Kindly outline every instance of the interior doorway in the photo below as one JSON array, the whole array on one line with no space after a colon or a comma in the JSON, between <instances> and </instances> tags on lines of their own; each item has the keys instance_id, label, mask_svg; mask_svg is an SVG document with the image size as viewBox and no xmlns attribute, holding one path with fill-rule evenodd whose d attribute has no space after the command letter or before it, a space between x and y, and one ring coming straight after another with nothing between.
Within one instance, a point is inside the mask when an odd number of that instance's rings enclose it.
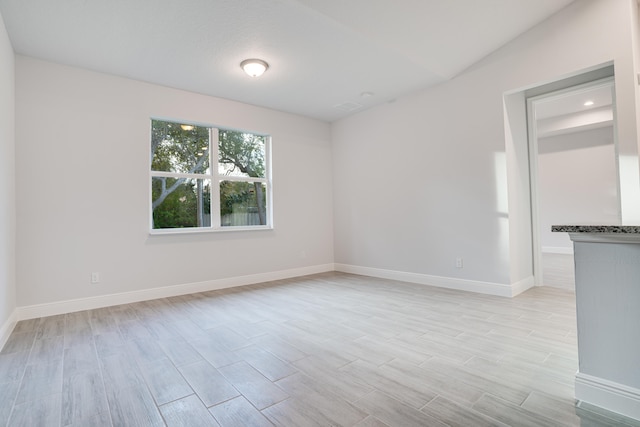
<instances>
[{"instance_id":1,"label":"interior doorway","mask_svg":"<svg viewBox=\"0 0 640 427\"><path fill-rule=\"evenodd\" d=\"M528 98L527 109L529 136L529 144L534 270L536 284L571 289L575 287L573 260L573 245L566 233L551 233L551 226L555 224L617 224L621 222L620 196L616 147L614 84L613 78L607 78Z\"/></svg>"}]
</instances>

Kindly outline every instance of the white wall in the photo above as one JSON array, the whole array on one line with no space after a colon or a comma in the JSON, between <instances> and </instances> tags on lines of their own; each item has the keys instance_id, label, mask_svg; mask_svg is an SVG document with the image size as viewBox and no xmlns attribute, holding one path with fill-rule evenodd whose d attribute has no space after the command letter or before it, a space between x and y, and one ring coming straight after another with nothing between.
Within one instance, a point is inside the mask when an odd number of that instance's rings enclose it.
<instances>
[{"instance_id":1,"label":"white wall","mask_svg":"<svg viewBox=\"0 0 640 427\"><path fill-rule=\"evenodd\" d=\"M61 301L236 277L292 270L304 272L306 267L333 265L333 256L330 128L328 124L280 112L17 56L16 63L16 146L18 237L17 253L18 305L22 307ZM149 236L149 120L151 116L189 120L272 134L274 206L274 230L162 236ZM90 272L100 272L101 284L90 285Z\"/></svg>"},{"instance_id":2,"label":"white wall","mask_svg":"<svg viewBox=\"0 0 640 427\"><path fill-rule=\"evenodd\" d=\"M528 191L526 160L526 137L505 136L504 95L562 78L599 65L613 62L615 66L619 138L622 148L637 165L636 86L632 37L637 25L635 0L586 0L576 2L448 82L334 123L333 137L336 263L373 269L381 269L422 275L427 279L444 276L458 281L461 287L473 287L473 281L511 286L530 280L532 272L530 232L524 228L529 222L525 199ZM629 184L637 194L640 190L637 172ZM464 268L456 269L453 262L459 256L464 258ZM518 154L506 150L506 141L518 147Z\"/></svg>"},{"instance_id":3,"label":"white wall","mask_svg":"<svg viewBox=\"0 0 640 427\"><path fill-rule=\"evenodd\" d=\"M551 233L551 226L557 224L620 224L619 204L617 194L617 176L613 128L609 126L603 128L543 138L538 139L538 185L541 245L543 251L552 252L558 248L571 251L573 246L567 233Z\"/></svg>"},{"instance_id":4,"label":"white wall","mask_svg":"<svg viewBox=\"0 0 640 427\"><path fill-rule=\"evenodd\" d=\"M11 319L16 306L15 257L15 152L14 113L14 53L1 16L0 17L0 349L13 326Z\"/></svg>"}]
</instances>

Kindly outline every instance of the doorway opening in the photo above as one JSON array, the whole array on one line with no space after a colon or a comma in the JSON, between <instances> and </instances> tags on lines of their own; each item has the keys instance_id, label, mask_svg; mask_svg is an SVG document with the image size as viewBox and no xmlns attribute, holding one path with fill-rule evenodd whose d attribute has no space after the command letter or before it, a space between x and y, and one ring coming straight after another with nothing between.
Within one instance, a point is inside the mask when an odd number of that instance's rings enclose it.
<instances>
[{"instance_id":1,"label":"doorway opening","mask_svg":"<svg viewBox=\"0 0 640 427\"><path fill-rule=\"evenodd\" d=\"M551 225L562 224L619 224L621 220L621 208L616 145L615 94L613 76L533 96L527 97L527 118L529 138L529 158L534 276L536 284L571 289L575 288L573 256L573 245L566 233L551 233Z\"/></svg>"}]
</instances>

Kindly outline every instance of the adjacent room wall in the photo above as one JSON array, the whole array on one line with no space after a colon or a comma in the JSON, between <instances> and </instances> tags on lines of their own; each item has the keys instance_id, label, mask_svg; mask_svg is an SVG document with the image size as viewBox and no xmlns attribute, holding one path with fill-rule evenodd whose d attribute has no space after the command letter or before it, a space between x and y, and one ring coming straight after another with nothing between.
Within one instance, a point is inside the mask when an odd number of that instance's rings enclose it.
<instances>
[{"instance_id":1,"label":"adjacent room wall","mask_svg":"<svg viewBox=\"0 0 640 427\"><path fill-rule=\"evenodd\" d=\"M327 123L253 106L17 56L16 67L17 222L19 235L17 252L18 306L22 307L129 292L139 292L130 298L148 298L153 295L144 290L188 284L201 284L205 287L215 287L325 270L333 268L332 200L330 128ZM149 147L150 117L172 118L272 134L274 208L274 230L173 235L149 235ZM91 272L100 272L100 283L91 285ZM99 301L88 300L84 306L119 301L103 299ZM23 315L29 317L39 313L37 307ZM61 312L77 306L60 306ZM40 312L56 312L45 307Z\"/></svg>"},{"instance_id":2,"label":"adjacent room wall","mask_svg":"<svg viewBox=\"0 0 640 427\"><path fill-rule=\"evenodd\" d=\"M609 126L603 128L548 137L538 139L538 189L540 220L540 238L543 252L560 253L572 253L573 245L567 233L551 233L551 226L555 224L620 224L619 202L617 195L617 176L613 128Z\"/></svg>"},{"instance_id":3,"label":"adjacent room wall","mask_svg":"<svg viewBox=\"0 0 640 427\"><path fill-rule=\"evenodd\" d=\"M14 111L14 53L1 16L0 17L0 349L4 344L6 339L13 328L16 303L15 251L15 152Z\"/></svg>"},{"instance_id":4,"label":"adjacent room wall","mask_svg":"<svg viewBox=\"0 0 640 427\"><path fill-rule=\"evenodd\" d=\"M511 202L528 191L526 157L507 152L505 145L504 95L569 76L607 63L615 65L619 142L629 161L637 169L636 87L632 35L637 24L635 1L586 0L574 3L448 82L334 123L333 138L336 263L342 269L405 279L454 287L510 294L517 293L523 283L532 284L531 244L511 234L513 221L519 223L518 229L528 222L526 209L513 210ZM627 184L638 194L640 187L637 173ZM456 268L456 258L463 258L463 268ZM528 267L510 268L514 264L522 264L524 260ZM522 144L522 139L510 138L514 144Z\"/></svg>"}]
</instances>

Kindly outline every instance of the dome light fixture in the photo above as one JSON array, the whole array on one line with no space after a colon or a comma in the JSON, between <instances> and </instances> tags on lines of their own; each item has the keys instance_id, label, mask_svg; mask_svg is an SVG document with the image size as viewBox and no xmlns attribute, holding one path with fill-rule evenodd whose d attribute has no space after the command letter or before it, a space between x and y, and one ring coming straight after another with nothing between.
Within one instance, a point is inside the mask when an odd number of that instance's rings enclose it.
<instances>
[{"instance_id":1,"label":"dome light fixture","mask_svg":"<svg viewBox=\"0 0 640 427\"><path fill-rule=\"evenodd\" d=\"M258 59L246 59L240 63L241 68L245 71L245 73L252 77L258 77L262 75L269 67L268 63L262 60Z\"/></svg>"}]
</instances>

